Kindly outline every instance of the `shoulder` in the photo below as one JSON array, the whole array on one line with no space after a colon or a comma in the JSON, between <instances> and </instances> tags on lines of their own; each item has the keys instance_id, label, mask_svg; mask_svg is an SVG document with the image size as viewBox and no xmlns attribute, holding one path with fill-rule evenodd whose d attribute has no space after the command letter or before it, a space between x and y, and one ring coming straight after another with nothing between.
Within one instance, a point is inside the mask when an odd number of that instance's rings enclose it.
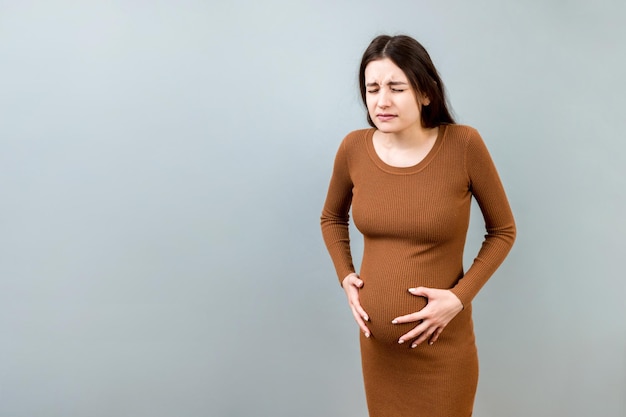
<instances>
[{"instance_id":1,"label":"shoulder","mask_svg":"<svg viewBox=\"0 0 626 417\"><path fill-rule=\"evenodd\" d=\"M337 152L337 158L348 160L352 160L356 157L364 152L367 152L367 138L373 134L374 129L358 129L360 130L355 130L347 134L342 141Z\"/></svg>"},{"instance_id":2,"label":"shoulder","mask_svg":"<svg viewBox=\"0 0 626 417\"><path fill-rule=\"evenodd\" d=\"M446 125L445 138L445 142L447 143L447 147L465 155L477 152L487 152L485 143L476 128L466 125L449 124L451 125Z\"/></svg>"},{"instance_id":3,"label":"shoulder","mask_svg":"<svg viewBox=\"0 0 626 417\"><path fill-rule=\"evenodd\" d=\"M351 166L355 160L359 160L361 155L367 152L367 141L368 135L371 135L374 129L361 129L352 131L345 136L338 147L335 159L335 164L347 164L347 166Z\"/></svg>"},{"instance_id":4,"label":"shoulder","mask_svg":"<svg viewBox=\"0 0 626 417\"><path fill-rule=\"evenodd\" d=\"M455 124L449 124L445 125L446 133L446 137L454 141L459 141L465 144L476 140L480 141L482 140L478 130L473 127L467 125Z\"/></svg>"},{"instance_id":5,"label":"shoulder","mask_svg":"<svg viewBox=\"0 0 626 417\"><path fill-rule=\"evenodd\" d=\"M360 129L352 131L345 136L342 142L341 146L348 150L363 146L366 142L367 138L373 134L374 129L370 128L371 129Z\"/></svg>"}]
</instances>

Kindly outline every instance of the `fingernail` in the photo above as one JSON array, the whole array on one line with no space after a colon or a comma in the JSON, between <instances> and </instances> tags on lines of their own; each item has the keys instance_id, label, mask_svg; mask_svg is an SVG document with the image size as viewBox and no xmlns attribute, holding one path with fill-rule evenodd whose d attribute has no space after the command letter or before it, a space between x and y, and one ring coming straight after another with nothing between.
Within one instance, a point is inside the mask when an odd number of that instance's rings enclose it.
<instances>
[{"instance_id":1,"label":"fingernail","mask_svg":"<svg viewBox=\"0 0 626 417\"><path fill-rule=\"evenodd\" d=\"M365 337L368 338L370 337L370 333L369 332L365 332Z\"/></svg>"},{"instance_id":2,"label":"fingernail","mask_svg":"<svg viewBox=\"0 0 626 417\"><path fill-rule=\"evenodd\" d=\"M393 321L392 319L392 324L397 324L398 322L395 318Z\"/></svg>"},{"instance_id":3,"label":"fingernail","mask_svg":"<svg viewBox=\"0 0 626 417\"><path fill-rule=\"evenodd\" d=\"M413 344L412 343L411 348L416 348L417 346L417 344Z\"/></svg>"},{"instance_id":4,"label":"fingernail","mask_svg":"<svg viewBox=\"0 0 626 417\"><path fill-rule=\"evenodd\" d=\"M369 317L366 315L365 314L364 319L367 321L369 321Z\"/></svg>"},{"instance_id":5,"label":"fingernail","mask_svg":"<svg viewBox=\"0 0 626 417\"><path fill-rule=\"evenodd\" d=\"M429 345L431 345L431 346L435 343L431 341L430 343L429 341Z\"/></svg>"},{"instance_id":6,"label":"fingernail","mask_svg":"<svg viewBox=\"0 0 626 417\"><path fill-rule=\"evenodd\" d=\"M398 343L400 344L404 343L404 340L403 339L399 339Z\"/></svg>"},{"instance_id":7,"label":"fingernail","mask_svg":"<svg viewBox=\"0 0 626 417\"><path fill-rule=\"evenodd\" d=\"M416 288L409 288L408 291L411 292L415 292L416 290Z\"/></svg>"}]
</instances>

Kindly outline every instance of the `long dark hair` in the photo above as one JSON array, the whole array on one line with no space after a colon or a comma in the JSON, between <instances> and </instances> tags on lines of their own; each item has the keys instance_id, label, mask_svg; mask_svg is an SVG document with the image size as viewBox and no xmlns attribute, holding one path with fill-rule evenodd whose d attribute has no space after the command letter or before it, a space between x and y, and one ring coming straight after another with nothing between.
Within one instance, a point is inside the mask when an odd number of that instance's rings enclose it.
<instances>
[{"instance_id":1,"label":"long dark hair","mask_svg":"<svg viewBox=\"0 0 626 417\"><path fill-rule=\"evenodd\" d=\"M359 71L359 83L362 100L366 108L365 68L372 61L388 58L404 72L416 94L424 94L430 101L429 106L423 106L421 110L421 121L424 128L432 128L444 123L451 124L455 123L448 106L444 85L426 49L417 40L405 35L392 36L382 35L373 39L365 51L362 58ZM367 119L370 126L375 127L368 111Z\"/></svg>"}]
</instances>

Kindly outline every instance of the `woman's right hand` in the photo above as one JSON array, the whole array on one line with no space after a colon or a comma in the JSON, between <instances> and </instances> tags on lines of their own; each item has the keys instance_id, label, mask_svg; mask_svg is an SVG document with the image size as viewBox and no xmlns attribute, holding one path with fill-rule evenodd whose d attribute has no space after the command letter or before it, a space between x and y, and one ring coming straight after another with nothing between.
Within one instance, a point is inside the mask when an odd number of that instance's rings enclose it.
<instances>
[{"instance_id":1,"label":"woman's right hand","mask_svg":"<svg viewBox=\"0 0 626 417\"><path fill-rule=\"evenodd\" d=\"M364 335L369 338L371 334L365 323L369 321L369 317L361 306L359 299L359 290L363 287L364 283L356 273L351 273L342 280L342 287L346 294L351 311L356 321Z\"/></svg>"}]
</instances>

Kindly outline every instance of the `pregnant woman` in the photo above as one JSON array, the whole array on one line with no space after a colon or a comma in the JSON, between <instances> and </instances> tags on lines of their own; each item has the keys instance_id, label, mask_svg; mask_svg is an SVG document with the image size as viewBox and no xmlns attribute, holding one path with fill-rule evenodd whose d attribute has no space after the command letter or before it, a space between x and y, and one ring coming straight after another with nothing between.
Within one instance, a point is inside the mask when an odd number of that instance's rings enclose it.
<instances>
[{"instance_id":1,"label":"pregnant woman","mask_svg":"<svg viewBox=\"0 0 626 417\"><path fill-rule=\"evenodd\" d=\"M361 330L360 344L365 388L370 417L471 417L478 378L478 361L472 322L472 300L508 254L516 235L514 219L496 169L482 139L475 129L455 123L447 107L443 84L426 50L415 40L407 36L379 36L373 40L363 55L359 72L359 84L371 128L352 132L345 137L338 150L321 221L323 236L354 317ZM463 252L469 221L471 197L476 199L485 221L486 235L480 251L466 272L463 267ZM360 274L355 271L351 256L348 224L350 208L356 226L364 237L364 251Z\"/></svg>"}]
</instances>

